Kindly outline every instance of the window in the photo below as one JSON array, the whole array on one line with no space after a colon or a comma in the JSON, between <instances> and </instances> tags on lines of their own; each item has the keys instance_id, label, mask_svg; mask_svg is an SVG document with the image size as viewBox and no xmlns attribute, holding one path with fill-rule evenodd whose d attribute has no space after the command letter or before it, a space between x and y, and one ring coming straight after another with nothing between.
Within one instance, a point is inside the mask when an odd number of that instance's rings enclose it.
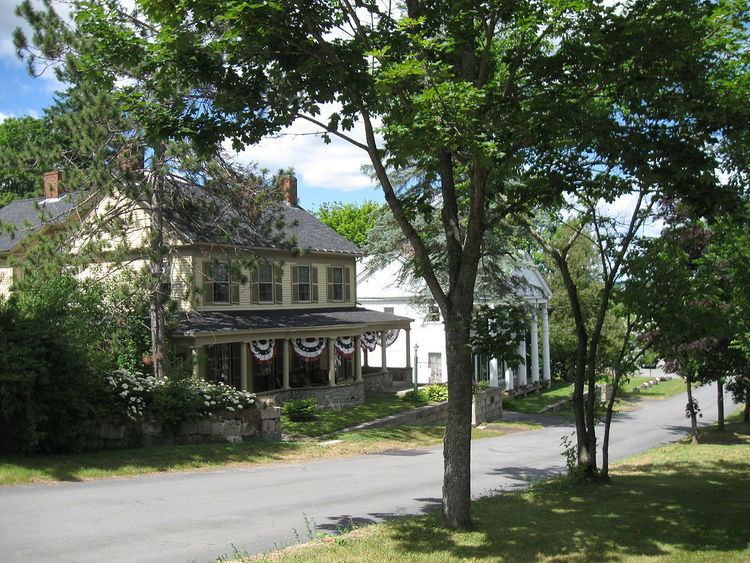
<instances>
[{"instance_id":1,"label":"window","mask_svg":"<svg viewBox=\"0 0 750 563\"><path fill-rule=\"evenodd\" d=\"M385 313L394 314L395 309L393 308L395 307L384 307L384 311Z\"/></svg>"},{"instance_id":2,"label":"window","mask_svg":"<svg viewBox=\"0 0 750 563\"><path fill-rule=\"evenodd\" d=\"M231 266L229 262L215 262L207 259L203 261L203 300L204 304L235 304L239 303L239 284L231 270Z\"/></svg>"},{"instance_id":3,"label":"window","mask_svg":"<svg viewBox=\"0 0 750 563\"><path fill-rule=\"evenodd\" d=\"M171 277L172 279L172 266L170 258L165 258L163 264L163 268L161 288L161 296L163 299L167 299L171 298L172 288Z\"/></svg>"},{"instance_id":4,"label":"window","mask_svg":"<svg viewBox=\"0 0 750 563\"><path fill-rule=\"evenodd\" d=\"M334 267L330 269L331 273L331 281L330 281L332 293L331 298L332 301L343 301L344 297L343 268L341 267Z\"/></svg>"},{"instance_id":5,"label":"window","mask_svg":"<svg viewBox=\"0 0 750 563\"><path fill-rule=\"evenodd\" d=\"M297 300L301 302L309 302L311 299L311 285L310 266L298 266L297 269L298 277L297 296Z\"/></svg>"},{"instance_id":6,"label":"window","mask_svg":"<svg viewBox=\"0 0 750 563\"><path fill-rule=\"evenodd\" d=\"M273 267L271 264L260 264L258 267L258 294L260 303L270 303L274 301L274 290Z\"/></svg>"},{"instance_id":7,"label":"window","mask_svg":"<svg viewBox=\"0 0 750 563\"><path fill-rule=\"evenodd\" d=\"M230 303L230 275L228 263L215 263L212 268L213 290L213 303Z\"/></svg>"},{"instance_id":8,"label":"window","mask_svg":"<svg viewBox=\"0 0 750 563\"><path fill-rule=\"evenodd\" d=\"M242 350L240 344L218 344L207 347L206 362L206 379L211 382L216 383L223 383L238 388L241 386L240 368L241 361L239 356Z\"/></svg>"},{"instance_id":9,"label":"window","mask_svg":"<svg viewBox=\"0 0 750 563\"><path fill-rule=\"evenodd\" d=\"M440 322L440 312L438 306L435 304L429 304L428 307L427 312L425 316L425 322Z\"/></svg>"}]
</instances>

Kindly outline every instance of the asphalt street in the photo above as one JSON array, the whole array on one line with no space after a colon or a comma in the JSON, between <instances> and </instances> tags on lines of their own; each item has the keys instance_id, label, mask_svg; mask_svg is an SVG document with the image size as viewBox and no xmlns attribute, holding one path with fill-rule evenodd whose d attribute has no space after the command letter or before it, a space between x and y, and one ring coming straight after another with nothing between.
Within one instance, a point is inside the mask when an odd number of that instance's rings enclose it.
<instances>
[{"instance_id":1,"label":"asphalt street","mask_svg":"<svg viewBox=\"0 0 750 563\"><path fill-rule=\"evenodd\" d=\"M435 447L305 463L182 473L48 485L29 485L0 488L0 561L98 561L215 561L218 556L232 553L232 545L254 554L309 539L316 530L331 531L357 524L379 521L393 515L416 514L439 504L442 472L442 447ZM572 426L562 425L473 442L472 491L474 496L523 487L530 481L561 472L564 468L560 444L561 436L572 433ZM644 401L641 409L619 415L612 429L611 458L615 460L681 438L690 428L684 416L685 395L665 400ZM703 387L694 393L703 411L702 425L716 419L715 387ZM727 413L732 411L731 397L726 397Z\"/></svg>"}]
</instances>

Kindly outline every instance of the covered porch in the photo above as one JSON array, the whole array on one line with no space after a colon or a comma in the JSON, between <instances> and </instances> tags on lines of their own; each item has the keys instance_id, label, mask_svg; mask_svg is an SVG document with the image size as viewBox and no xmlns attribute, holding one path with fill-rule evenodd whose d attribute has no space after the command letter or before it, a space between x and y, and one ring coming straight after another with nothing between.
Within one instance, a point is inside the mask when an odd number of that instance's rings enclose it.
<instances>
[{"instance_id":1,"label":"covered porch","mask_svg":"<svg viewBox=\"0 0 750 563\"><path fill-rule=\"evenodd\" d=\"M408 346L411 319L390 314L358 308L341 309L309 309L261 311L184 312L172 337L179 355L191 360L196 377L229 385L258 394L258 398L279 404L296 398L315 398L322 408L338 408L363 402L366 393L390 390L391 382L387 360L387 348L399 338L405 338ZM371 354L379 347L384 367L375 373L362 373L363 349ZM410 370L409 353L403 358Z\"/></svg>"}]
</instances>

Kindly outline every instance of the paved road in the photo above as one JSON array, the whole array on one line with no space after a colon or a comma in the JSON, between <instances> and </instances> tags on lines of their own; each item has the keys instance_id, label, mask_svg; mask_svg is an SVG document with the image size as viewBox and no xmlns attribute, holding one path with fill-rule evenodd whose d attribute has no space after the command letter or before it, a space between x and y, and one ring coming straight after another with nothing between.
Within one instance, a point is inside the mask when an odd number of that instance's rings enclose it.
<instances>
[{"instance_id":1,"label":"paved road","mask_svg":"<svg viewBox=\"0 0 750 563\"><path fill-rule=\"evenodd\" d=\"M214 561L217 556L232 552L231 544L252 553L309 539L309 527L329 531L355 523L374 522L392 515L414 514L437 505L441 488L442 458L441 447L298 464L71 483L0 488L0 561ZM473 493L477 497L488 492L517 488L534 479L562 471L560 437L572 431L570 426L556 426L474 442L472 459ZM683 414L686 399L682 396L662 401L647 401L642 409L621 415L613 427L612 458L616 459L677 439L689 429ZM715 389L702 387L696 394L704 413L703 423L715 421ZM727 401L727 411L731 413L731 399Z\"/></svg>"}]
</instances>

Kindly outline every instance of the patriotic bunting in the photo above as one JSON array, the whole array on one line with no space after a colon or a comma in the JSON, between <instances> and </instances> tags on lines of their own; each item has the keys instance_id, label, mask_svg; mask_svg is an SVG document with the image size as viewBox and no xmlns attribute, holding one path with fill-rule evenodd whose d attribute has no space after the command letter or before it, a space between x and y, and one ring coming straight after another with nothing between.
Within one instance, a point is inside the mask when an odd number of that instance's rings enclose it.
<instances>
[{"instance_id":1,"label":"patriotic bunting","mask_svg":"<svg viewBox=\"0 0 750 563\"><path fill-rule=\"evenodd\" d=\"M378 344L378 341L380 337L380 332L366 332L362 334L361 342L362 348L370 352L373 352Z\"/></svg>"},{"instance_id":2,"label":"patriotic bunting","mask_svg":"<svg viewBox=\"0 0 750 563\"><path fill-rule=\"evenodd\" d=\"M326 338L316 338L302 338L292 339L292 346L295 353L301 358L306 361L311 361L320 357L325 349L326 345Z\"/></svg>"},{"instance_id":3,"label":"patriotic bunting","mask_svg":"<svg viewBox=\"0 0 750 563\"><path fill-rule=\"evenodd\" d=\"M347 358L351 358L354 354L355 350L355 340L353 336L341 336L335 338L335 346L338 351L342 355Z\"/></svg>"},{"instance_id":4,"label":"patriotic bunting","mask_svg":"<svg viewBox=\"0 0 750 563\"><path fill-rule=\"evenodd\" d=\"M253 340L250 344L250 348L254 358L260 364L269 364L272 362L275 355L275 341L272 339L268 340Z\"/></svg>"},{"instance_id":5,"label":"patriotic bunting","mask_svg":"<svg viewBox=\"0 0 750 563\"><path fill-rule=\"evenodd\" d=\"M387 330L386 333L386 346L389 347L396 341L399 335L399 329L395 329L391 330Z\"/></svg>"}]
</instances>

